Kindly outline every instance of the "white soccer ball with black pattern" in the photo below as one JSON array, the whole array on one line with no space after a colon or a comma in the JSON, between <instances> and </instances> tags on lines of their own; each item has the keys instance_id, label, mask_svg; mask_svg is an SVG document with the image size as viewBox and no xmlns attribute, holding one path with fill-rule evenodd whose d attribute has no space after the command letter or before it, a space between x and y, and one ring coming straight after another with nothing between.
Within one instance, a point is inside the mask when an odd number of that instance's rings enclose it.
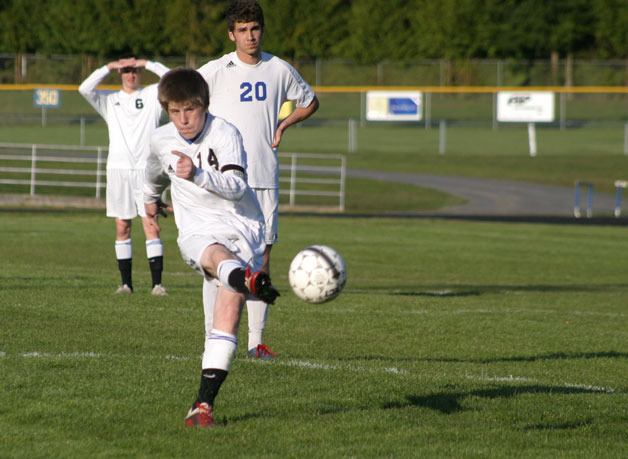
<instances>
[{"instance_id":1,"label":"white soccer ball with black pattern","mask_svg":"<svg viewBox=\"0 0 628 459\"><path fill-rule=\"evenodd\" d=\"M292 260L289 271L289 282L295 294L300 298L309 303L321 303L335 299L345 286L347 276L345 262L340 254L332 248L322 245L312 245L299 252Z\"/></svg>"}]
</instances>

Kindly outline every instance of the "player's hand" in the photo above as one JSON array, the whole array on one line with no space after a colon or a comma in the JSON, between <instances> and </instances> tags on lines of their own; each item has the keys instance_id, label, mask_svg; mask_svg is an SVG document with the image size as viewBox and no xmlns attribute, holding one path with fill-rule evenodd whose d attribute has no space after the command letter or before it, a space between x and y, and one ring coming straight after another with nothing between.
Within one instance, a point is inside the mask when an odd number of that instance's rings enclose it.
<instances>
[{"instance_id":1,"label":"player's hand","mask_svg":"<svg viewBox=\"0 0 628 459\"><path fill-rule=\"evenodd\" d=\"M120 59L119 62L120 68L129 67L135 67L136 65L136 59L134 57L130 58Z\"/></svg>"},{"instance_id":2,"label":"player's hand","mask_svg":"<svg viewBox=\"0 0 628 459\"><path fill-rule=\"evenodd\" d=\"M191 158L188 156L178 151L174 150L170 152L179 158L177 161L175 171L175 175L180 178L187 180L192 181L196 171L196 168Z\"/></svg>"},{"instance_id":3,"label":"player's hand","mask_svg":"<svg viewBox=\"0 0 628 459\"><path fill-rule=\"evenodd\" d=\"M137 68L144 68L146 64L147 60L145 59L136 59L134 65Z\"/></svg>"},{"instance_id":4,"label":"player's hand","mask_svg":"<svg viewBox=\"0 0 628 459\"><path fill-rule=\"evenodd\" d=\"M157 213L165 218L167 218L168 214L169 214L173 213L173 209L172 206L160 200L156 202L157 206Z\"/></svg>"},{"instance_id":5,"label":"player's hand","mask_svg":"<svg viewBox=\"0 0 628 459\"><path fill-rule=\"evenodd\" d=\"M281 141L283 133L283 129L279 126L278 126L275 133L271 147L274 149L278 147Z\"/></svg>"},{"instance_id":6,"label":"player's hand","mask_svg":"<svg viewBox=\"0 0 628 459\"><path fill-rule=\"evenodd\" d=\"M116 61L108 62L107 67L110 71L113 70L117 70L123 67L121 65L119 60Z\"/></svg>"}]
</instances>

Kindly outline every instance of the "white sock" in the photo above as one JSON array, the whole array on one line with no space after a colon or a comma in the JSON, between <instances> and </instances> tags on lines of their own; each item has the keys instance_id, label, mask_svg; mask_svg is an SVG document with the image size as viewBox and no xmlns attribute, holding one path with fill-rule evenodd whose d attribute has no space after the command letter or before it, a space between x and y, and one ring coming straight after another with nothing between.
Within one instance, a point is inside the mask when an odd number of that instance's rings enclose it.
<instances>
[{"instance_id":1,"label":"white sock","mask_svg":"<svg viewBox=\"0 0 628 459\"><path fill-rule=\"evenodd\" d=\"M164 251L163 250L163 245L160 239L155 239L151 240L146 240L146 251L148 259L156 257L163 256Z\"/></svg>"},{"instance_id":2,"label":"white sock","mask_svg":"<svg viewBox=\"0 0 628 459\"><path fill-rule=\"evenodd\" d=\"M236 269L244 269L245 267L240 261L233 259L227 259L229 260L224 260L218 264L217 269L217 276L219 281L221 282L222 286L232 291L236 291L229 283L229 277L232 271Z\"/></svg>"},{"instance_id":3,"label":"white sock","mask_svg":"<svg viewBox=\"0 0 628 459\"><path fill-rule=\"evenodd\" d=\"M268 304L259 300L248 300L246 304L247 305L248 319L248 350L255 349L258 345L263 343L263 333L268 311Z\"/></svg>"},{"instance_id":4,"label":"white sock","mask_svg":"<svg viewBox=\"0 0 628 459\"><path fill-rule=\"evenodd\" d=\"M212 329L210 334L205 341L205 347L202 359L202 369L219 369L229 371L232 362L235 356L237 345L237 337L233 335L216 329Z\"/></svg>"},{"instance_id":5,"label":"white sock","mask_svg":"<svg viewBox=\"0 0 628 459\"><path fill-rule=\"evenodd\" d=\"M213 315L215 302L217 295L219 283L217 279L210 279L204 278L203 283L203 305L205 320L205 336L209 338L213 325Z\"/></svg>"},{"instance_id":6,"label":"white sock","mask_svg":"<svg viewBox=\"0 0 628 459\"><path fill-rule=\"evenodd\" d=\"M131 239L127 239L119 241L117 239L115 242L115 246L116 258L119 260L132 259L132 244Z\"/></svg>"}]
</instances>

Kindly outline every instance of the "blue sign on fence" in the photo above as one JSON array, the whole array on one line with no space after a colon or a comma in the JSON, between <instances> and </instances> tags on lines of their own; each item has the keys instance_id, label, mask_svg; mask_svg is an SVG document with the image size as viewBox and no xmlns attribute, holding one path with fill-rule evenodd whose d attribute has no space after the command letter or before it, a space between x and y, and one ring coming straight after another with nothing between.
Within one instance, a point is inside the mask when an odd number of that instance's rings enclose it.
<instances>
[{"instance_id":1,"label":"blue sign on fence","mask_svg":"<svg viewBox=\"0 0 628 459\"><path fill-rule=\"evenodd\" d=\"M418 112L418 105L415 101L410 98L389 98L389 113L396 115L416 115Z\"/></svg>"},{"instance_id":2,"label":"blue sign on fence","mask_svg":"<svg viewBox=\"0 0 628 459\"><path fill-rule=\"evenodd\" d=\"M368 91L366 98L366 119L370 121L417 121L421 120L422 114L422 93L417 91Z\"/></svg>"}]
</instances>

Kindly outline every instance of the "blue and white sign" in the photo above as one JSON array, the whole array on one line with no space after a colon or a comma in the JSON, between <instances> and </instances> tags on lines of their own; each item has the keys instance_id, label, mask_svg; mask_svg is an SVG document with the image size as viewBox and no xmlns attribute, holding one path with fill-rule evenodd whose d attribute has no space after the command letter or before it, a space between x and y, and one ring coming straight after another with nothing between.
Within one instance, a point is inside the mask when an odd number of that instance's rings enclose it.
<instances>
[{"instance_id":1,"label":"blue and white sign","mask_svg":"<svg viewBox=\"0 0 628 459\"><path fill-rule=\"evenodd\" d=\"M366 97L366 119L370 121L420 121L422 118L422 93L415 91L368 91Z\"/></svg>"},{"instance_id":2,"label":"blue and white sign","mask_svg":"<svg viewBox=\"0 0 628 459\"><path fill-rule=\"evenodd\" d=\"M43 88L39 88L34 90L33 97L33 103L34 107L39 108L59 108L61 104L60 89Z\"/></svg>"}]
</instances>

